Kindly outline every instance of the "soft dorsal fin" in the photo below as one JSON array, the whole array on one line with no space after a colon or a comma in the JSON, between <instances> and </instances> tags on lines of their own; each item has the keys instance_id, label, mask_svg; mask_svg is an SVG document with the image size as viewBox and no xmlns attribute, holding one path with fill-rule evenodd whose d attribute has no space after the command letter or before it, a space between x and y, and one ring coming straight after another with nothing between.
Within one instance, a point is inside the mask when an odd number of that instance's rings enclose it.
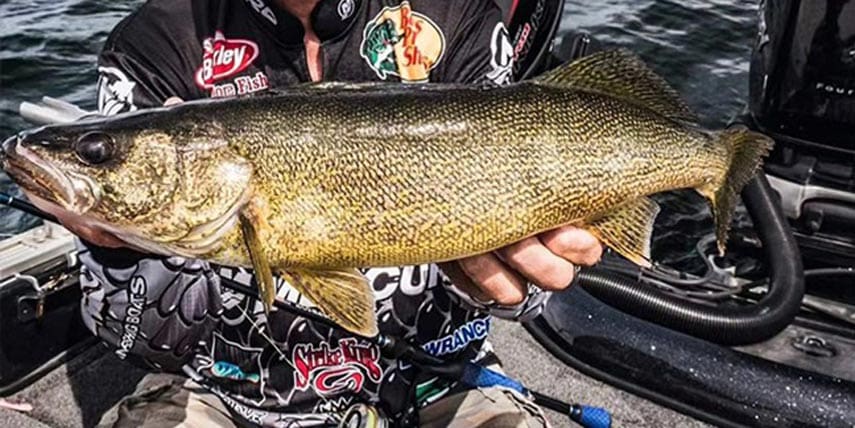
<instances>
[{"instance_id":1,"label":"soft dorsal fin","mask_svg":"<svg viewBox=\"0 0 855 428\"><path fill-rule=\"evenodd\" d=\"M558 86L566 86L593 91L614 97L643 106L675 120L693 123L698 121L697 117L668 83L645 64L637 55L626 49L614 50L599 52L554 69L534 79L535 83Z\"/></svg>"}]
</instances>

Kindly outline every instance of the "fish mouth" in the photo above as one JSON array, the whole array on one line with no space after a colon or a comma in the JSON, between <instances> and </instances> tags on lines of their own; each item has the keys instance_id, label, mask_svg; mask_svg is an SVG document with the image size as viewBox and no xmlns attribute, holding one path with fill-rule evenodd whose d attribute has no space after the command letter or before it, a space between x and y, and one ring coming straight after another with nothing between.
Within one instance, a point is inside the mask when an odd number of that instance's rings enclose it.
<instances>
[{"instance_id":1,"label":"fish mouth","mask_svg":"<svg viewBox=\"0 0 855 428\"><path fill-rule=\"evenodd\" d=\"M54 203L69 211L79 214L84 214L97 204L100 199L99 187L89 177L73 172L64 172L22 144L20 136L16 136L8 139L2 143L2 167L7 173L23 190L49 202Z\"/></svg>"}]
</instances>

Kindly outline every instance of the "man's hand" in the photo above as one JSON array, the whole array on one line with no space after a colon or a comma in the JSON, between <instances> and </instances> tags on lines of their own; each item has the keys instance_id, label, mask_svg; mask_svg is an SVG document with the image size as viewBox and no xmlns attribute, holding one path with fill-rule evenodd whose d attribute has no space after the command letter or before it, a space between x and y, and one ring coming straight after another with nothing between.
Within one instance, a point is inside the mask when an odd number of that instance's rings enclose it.
<instances>
[{"instance_id":1,"label":"man's hand","mask_svg":"<svg viewBox=\"0 0 855 428\"><path fill-rule=\"evenodd\" d=\"M543 233L535 237L528 238L495 251L441 264L442 269L455 285L479 301L492 301L498 304L509 306L521 303L527 295L527 281L545 290L558 291L567 288L573 280L577 265L589 266L598 262L602 255L602 246L595 237L585 230L570 226L566 226Z\"/></svg>"}]
</instances>

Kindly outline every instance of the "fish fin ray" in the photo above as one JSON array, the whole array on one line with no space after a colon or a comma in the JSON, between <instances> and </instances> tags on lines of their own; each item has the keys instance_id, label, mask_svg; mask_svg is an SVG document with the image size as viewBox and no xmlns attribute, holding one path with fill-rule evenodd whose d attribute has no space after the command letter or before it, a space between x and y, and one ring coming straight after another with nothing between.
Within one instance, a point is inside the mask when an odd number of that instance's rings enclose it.
<instances>
[{"instance_id":1,"label":"fish fin ray","mask_svg":"<svg viewBox=\"0 0 855 428\"><path fill-rule=\"evenodd\" d=\"M591 221L587 222L587 229L608 246L623 256L637 264L646 267L651 267L651 254L650 245L655 219L659 212L659 206L652 200L647 197L642 197L631 202L618 207Z\"/></svg>"},{"instance_id":2,"label":"fish fin ray","mask_svg":"<svg viewBox=\"0 0 855 428\"><path fill-rule=\"evenodd\" d=\"M374 311L375 307L373 290L365 277L357 269L325 270L291 269L281 274L293 286L310 300L325 314L335 322L348 331L368 337L378 335L378 329Z\"/></svg>"},{"instance_id":3,"label":"fish fin ray","mask_svg":"<svg viewBox=\"0 0 855 428\"><path fill-rule=\"evenodd\" d=\"M647 66L641 58L627 49L617 49L595 53L564 65L545 73L534 80L537 83L558 86L566 86L593 91L618 98L622 100L643 106L672 119L689 123L698 123L698 117L681 98L678 92L664 79Z\"/></svg>"},{"instance_id":4,"label":"fish fin ray","mask_svg":"<svg viewBox=\"0 0 855 428\"><path fill-rule=\"evenodd\" d=\"M271 268L258 233L257 222L251 208L243 210L239 214L239 221L244 241L249 253L253 268L255 277L258 285L264 310L266 314L270 313L276 294L276 288Z\"/></svg>"},{"instance_id":5,"label":"fish fin ray","mask_svg":"<svg viewBox=\"0 0 855 428\"><path fill-rule=\"evenodd\" d=\"M719 132L718 141L726 146L729 156L729 166L720 178L714 182L697 188L696 191L706 198L710 203L715 223L716 238L719 254L724 256L731 221L741 190L756 175L762 164L762 160L771 150L774 143L772 139L765 135L743 128L735 127Z\"/></svg>"}]
</instances>

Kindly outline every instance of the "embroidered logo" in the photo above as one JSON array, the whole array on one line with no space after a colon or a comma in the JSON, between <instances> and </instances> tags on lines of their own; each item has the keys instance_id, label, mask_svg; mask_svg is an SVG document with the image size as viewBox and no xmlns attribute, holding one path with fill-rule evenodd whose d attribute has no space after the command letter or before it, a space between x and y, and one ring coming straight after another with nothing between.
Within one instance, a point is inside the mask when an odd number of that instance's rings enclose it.
<instances>
[{"instance_id":1,"label":"embroidered logo","mask_svg":"<svg viewBox=\"0 0 855 428\"><path fill-rule=\"evenodd\" d=\"M339 16L342 20L346 20L348 18L353 14L355 7L354 0L340 0L340 1L337 7L337 11Z\"/></svg>"},{"instance_id":2,"label":"embroidered logo","mask_svg":"<svg viewBox=\"0 0 855 428\"><path fill-rule=\"evenodd\" d=\"M418 12L413 12L408 1L399 5L385 8L365 26L360 51L361 55L376 74L382 79L387 79L389 75L398 77L405 82L420 82L427 81L431 70L440 62L446 47L444 35L438 26L428 17Z\"/></svg>"},{"instance_id":3,"label":"embroidered logo","mask_svg":"<svg viewBox=\"0 0 855 428\"><path fill-rule=\"evenodd\" d=\"M490 318L482 318L480 319L475 319L461 326L450 334L426 343L422 346L424 350L432 355L437 356L445 355L459 351L465 348L471 342L484 339L488 335L490 326Z\"/></svg>"},{"instance_id":4,"label":"embroidered logo","mask_svg":"<svg viewBox=\"0 0 855 428\"><path fill-rule=\"evenodd\" d=\"M333 348L325 342L316 347L311 344L298 344L294 349L292 356L293 365L295 369L294 376L295 387L301 391L311 388L317 393L323 395L346 391L358 392L362 390L366 377L376 384L381 381L382 371L378 364L380 356L379 350L376 346L359 344L357 339L349 338L339 340L337 347Z\"/></svg>"},{"instance_id":5,"label":"embroidered logo","mask_svg":"<svg viewBox=\"0 0 855 428\"><path fill-rule=\"evenodd\" d=\"M259 55L259 49L255 42L243 39L226 39L222 33L217 31L214 36L203 41L203 58L202 63L195 75L196 84L200 87L206 89L211 89L216 82L235 75L247 69Z\"/></svg>"},{"instance_id":6,"label":"embroidered logo","mask_svg":"<svg viewBox=\"0 0 855 428\"><path fill-rule=\"evenodd\" d=\"M138 110L134 103L134 96L133 91L136 86L136 82L131 81L120 69L113 67L99 67L98 92L98 109L101 114L106 115L114 115L124 111L132 112Z\"/></svg>"},{"instance_id":7,"label":"embroidered logo","mask_svg":"<svg viewBox=\"0 0 855 428\"><path fill-rule=\"evenodd\" d=\"M490 63L492 70L486 74L486 78L498 85L504 85L510 83L512 76L514 55L512 46L510 42L508 33L503 23L500 22L496 25L492 34Z\"/></svg>"}]
</instances>

